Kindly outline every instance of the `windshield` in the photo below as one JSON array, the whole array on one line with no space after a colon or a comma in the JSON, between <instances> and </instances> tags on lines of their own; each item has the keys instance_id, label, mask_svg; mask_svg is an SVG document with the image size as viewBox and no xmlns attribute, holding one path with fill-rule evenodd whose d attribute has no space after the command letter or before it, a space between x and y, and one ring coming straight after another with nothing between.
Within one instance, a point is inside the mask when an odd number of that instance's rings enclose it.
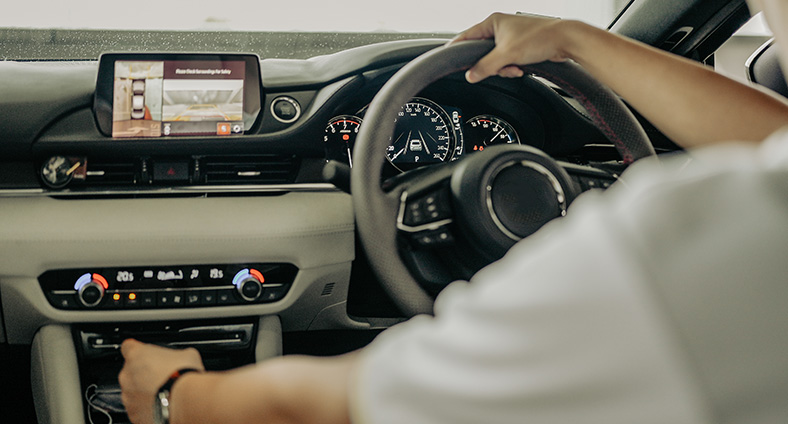
<instances>
[{"instance_id":1,"label":"windshield","mask_svg":"<svg viewBox=\"0 0 788 424\"><path fill-rule=\"evenodd\" d=\"M388 4L342 0L306 0L281 2L273 6L259 0L237 0L227 3L205 0L176 1L172 0L137 0L130 2L99 0L25 0L4 8L4 13L0 14L0 57L7 59L93 59L103 51L248 51L264 57L303 58L375 42L407 38L450 37L476 23L495 11L511 13L524 12L581 20L602 27L607 27L629 0L488 0L472 7L465 6L456 1L438 0L399 0Z\"/></svg>"}]
</instances>

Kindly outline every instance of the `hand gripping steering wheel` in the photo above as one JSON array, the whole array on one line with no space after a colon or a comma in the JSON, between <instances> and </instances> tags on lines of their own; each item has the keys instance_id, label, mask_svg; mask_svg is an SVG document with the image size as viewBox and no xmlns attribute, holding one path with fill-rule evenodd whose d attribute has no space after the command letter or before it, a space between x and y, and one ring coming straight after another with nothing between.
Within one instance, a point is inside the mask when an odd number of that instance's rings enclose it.
<instances>
[{"instance_id":1,"label":"hand gripping steering wheel","mask_svg":"<svg viewBox=\"0 0 788 424\"><path fill-rule=\"evenodd\" d=\"M355 144L351 183L355 216L361 242L376 273L385 289L406 316L432 312L434 296L455 277L443 259L447 250L458 263L469 263L481 257L482 261L474 270L500 257L517 241L528 236L549 220L566 214L568 206L579 191L569 174L573 169L557 162L539 150L528 146L512 145L494 146L454 162L417 169L382 185L381 173L384 163L385 152L394 132L397 114L405 103L434 81L470 67L495 46L491 40L463 42L435 49L422 55L405 66L388 81L372 101ZM615 146L626 164L655 153L649 139L633 114L611 90L603 86L575 63L569 61L560 63L548 62L522 67L526 73L546 78L562 88L584 106L596 126Z\"/></svg>"}]
</instances>

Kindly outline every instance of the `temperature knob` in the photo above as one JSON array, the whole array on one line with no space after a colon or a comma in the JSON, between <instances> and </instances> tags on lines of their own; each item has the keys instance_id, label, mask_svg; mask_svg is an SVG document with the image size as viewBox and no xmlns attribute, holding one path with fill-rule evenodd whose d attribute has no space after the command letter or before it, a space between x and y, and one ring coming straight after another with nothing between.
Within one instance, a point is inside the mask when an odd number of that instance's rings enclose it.
<instances>
[{"instance_id":1,"label":"temperature knob","mask_svg":"<svg viewBox=\"0 0 788 424\"><path fill-rule=\"evenodd\" d=\"M105 292L108 287L107 280L99 274L93 273L86 273L77 280L74 287L77 292L78 297L83 306L88 307L94 307L101 303Z\"/></svg>"},{"instance_id":2,"label":"temperature knob","mask_svg":"<svg viewBox=\"0 0 788 424\"><path fill-rule=\"evenodd\" d=\"M252 302L256 300L261 296L263 289L262 285L265 280L261 272L255 269L243 269L236 274L233 280L233 284L241 297L248 302Z\"/></svg>"}]
</instances>

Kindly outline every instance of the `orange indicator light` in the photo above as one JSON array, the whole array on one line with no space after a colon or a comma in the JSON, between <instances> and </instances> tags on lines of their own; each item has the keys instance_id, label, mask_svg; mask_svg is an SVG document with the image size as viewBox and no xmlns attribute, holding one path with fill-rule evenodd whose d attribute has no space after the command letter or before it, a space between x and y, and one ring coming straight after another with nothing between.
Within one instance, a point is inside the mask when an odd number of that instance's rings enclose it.
<instances>
[{"instance_id":1,"label":"orange indicator light","mask_svg":"<svg viewBox=\"0 0 788 424\"><path fill-rule=\"evenodd\" d=\"M114 295L113 293L113 300L115 301L119 301L121 297L119 293L115 293Z\"/></svg>"},{"instance_id":2,"label":"orange indicator light","mask_svg":"<svg viewBox=\"0 0 788 424\"><path fill-rule=\"evenodd\" d=\"M348 134L343 134L342 138L344 141L348 141L350 137Z\"/></svg>"},{"instance_id":3,"label":"orange indicator light","mask_svg":"<svg viewBox=\"0 0 788 424\"><path fill-rule=\"evenodd\" d=\"M102 275L95 273L94 273L92 278L102 285L106 291L107 288L108 290L108 283L106 279Z\"/></svg>"},{"instance_id":4,"label":"orange indicator light","mask_svg":"<svg viewBox=\"0 0 788 424\"><path fill-rule=\"evenodd\" d=\"M128 298L130 300L135 300L137 296L136 295L135 293L129 293Z\"/></svg>"},{"instance_id":5,"label":"orange indicator light","mask_svg":"<svg viewBox=\"0 0 788 424\"><path fill-rule=\"evenodd\" d=\"M249 272L252 276L259 280L260 283L264 283L265 281L264 277L261 272L255 269L250 269Z\"/></svg>"}]
</instances>

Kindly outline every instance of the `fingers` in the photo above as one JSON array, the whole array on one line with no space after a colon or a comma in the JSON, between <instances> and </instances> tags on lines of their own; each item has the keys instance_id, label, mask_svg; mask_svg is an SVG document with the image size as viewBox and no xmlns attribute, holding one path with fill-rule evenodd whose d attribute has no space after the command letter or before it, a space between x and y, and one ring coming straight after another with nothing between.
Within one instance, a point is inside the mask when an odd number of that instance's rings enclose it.
<instances>
[{"instance_id":1,"label":"fingers","mask_svg":"<svg viewBox=\"0 0 788 424\"><path fill-rule=\"evenodd\" d=\"M128 358L128 354L141 345L144 344L134 339L129 338L123 341L120 348L120 351L123 357L127 359Z\"/></svg>"},{"instance_id":2,"label":"fingers","mask_svg":"<svg viewBox=\"0 0 788 424\"><path fill-rule=\"evenodd\" d=\"M507 66L499 70L497 75L501 77L508 78L518 78L523 76L524 74L523 70L519 66L510 65L512 66Z\"/></svg>"},{"instance_id":3,"label":"fingers","mask_svg":"<svg viewBox=\"0 0 788 424\"><path fill-rule=\"evenodd\" d=\"M500 14L501 13L494 13L481 22L464 31L452 39L448 44L450 45L456 42L467 40L487 39L494 38L495 33L494 28L494 23Z\"/></svg>"},{"instance_id":4,"label":"fingers","mask_svg":"<svg viewBox=\"0 0 788 424\"><path fill-rule=\"evenodd\" d=\"M520 69L513 65L508 55L502 53L500 47L495 47L492 51L482 58L472 67L465 74L466 80L470 83L476 83L483 80L488 77L501 74L503 71L503 76L507 76L516 74L513 68ZM521 70L518 76L523 76Z\"/></svg>"}]
</instances>

